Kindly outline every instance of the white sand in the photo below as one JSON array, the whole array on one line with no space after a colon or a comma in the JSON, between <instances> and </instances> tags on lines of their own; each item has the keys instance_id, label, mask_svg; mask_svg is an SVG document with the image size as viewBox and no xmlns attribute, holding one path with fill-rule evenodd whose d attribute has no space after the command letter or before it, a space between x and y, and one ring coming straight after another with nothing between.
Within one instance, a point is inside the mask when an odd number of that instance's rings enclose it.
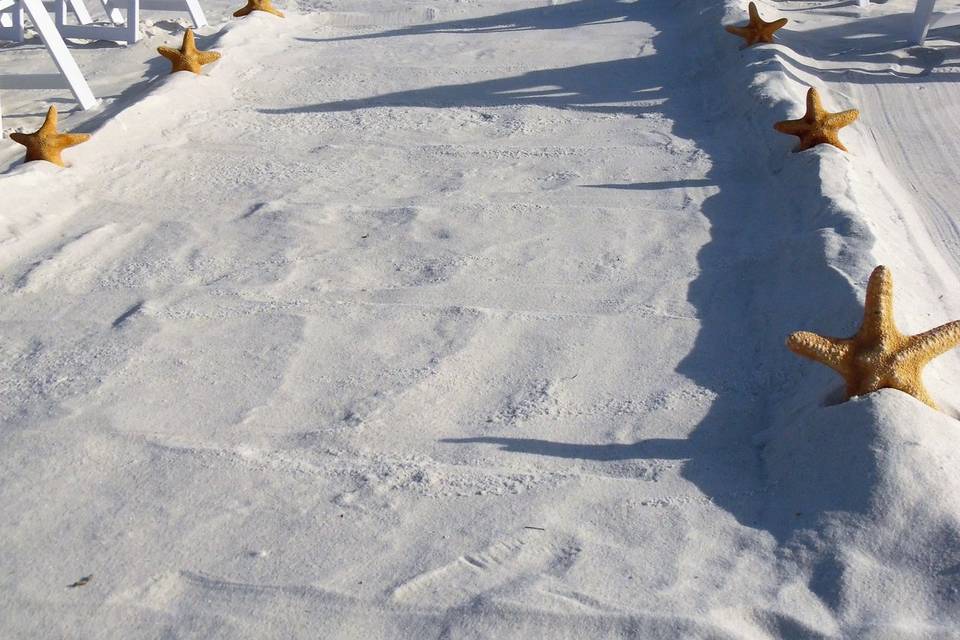
<instances>
[{"instance_id":1,"label":"white sand","mask_svg":"<svg viewBox=\"0 0 960 640\"><path fill-rule=\"evenodd\" d=\"M93 140L63 154L72 167L20 163L22 148L4 138L0 151L0 604L0 638L865 638L960 637L960 356L948 353L928 368L926 379L944 414L892 390L837 405L842 383L831 371L788 353L782 340L796 328L847 336L859 324L865 278L878 262L894 268L897 320L911 334L960 316L960 141L957 29L934 33L924 49L905 47L907 0L874 5L863 18L850 3L764 2L760 12L792 19L777 45L744 50L719 25L744 20L745 1L329 0L280 5L289 16L229 20L229 5L204 2L211 23L197 43L224 53L202 76L166 76L155 46L179 42L179 26L152 13L146 39L126 49L98 43L72 48L103 106L76 112L63 89L3 90L5 132L36 129L52 97L64 129L94 132ZM772 131L773 121L800 115L807 83L822 89L828 109L861 108L861 120L841 133L851 154L827 148L791 155L795 139ZM23 85L8 74L53 69L34 40L0 50L0 88Z\"/></svg>"}]
</instances>

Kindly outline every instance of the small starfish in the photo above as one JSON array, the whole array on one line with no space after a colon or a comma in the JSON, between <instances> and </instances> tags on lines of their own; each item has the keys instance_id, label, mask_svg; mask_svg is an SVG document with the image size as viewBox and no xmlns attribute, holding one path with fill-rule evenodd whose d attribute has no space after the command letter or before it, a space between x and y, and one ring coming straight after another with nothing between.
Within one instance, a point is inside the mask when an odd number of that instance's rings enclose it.
<instances>
[{"instance_id":1,"label":"small starfish","mask_svg":"<svg viewBox=\"0 0 960 640\"><path fill-rule=\"evenodd\" d=\"M188 28L185 32L180 50L163 46L157 48L159 53L170 61L172 65L171 74L180 71L188 71L199 74L203 65L216 61L222 56L219 52L207 51L201 51L196 48L193 30Z\"/></svg>"},{"instance_id":2,"label":"small starfish","mask_svg":"<svg viewBox=\"0 0 960 640\"><path fill-rule=\"evenodd\" d=\"M725 26L725 30L730 33L742 37L747 42L744 46L748 47L758 43L774 43L774 33L785 25L789 21L785 18L779 19L772 22L766 22L760 18L755 2L750 2L748 6L749 22L746 26L740 27L731 25Z\"/></svg>"},{"instance_id":3,"label":"small starfish","mask_svg":"<svg viewBox=\"0 0 960 640\"><path fill-rule=\"evenodd\" d=\"M852 123L859 117L859 111L855 109L834 113L830 113L824 110L818 91L811 87L808 91L806 101L806 114L800 119L777 122L773 127L779 132L800 137L800 144L795 151L802 151L823 143L830 144L846 152L846 148L839 139L839 129Z\"/></svg>"},{"instance_id":4,"label":"small starfish","mask_svg":"<svg viewBox=\"0 0 960 640\"><path fill-rule=\"evenodd\" d=\"M89 139L91 135L82 133L74 134L57 132L58 115L55 106L50 106L43 124L35 133L11 133L10 138L16 142L25 146L27 150L25 162L44 160L63 167L65 166L60 153L65 149L83 143Z\"/></svg>"},{"instance_id":5,"label":"small starfish","mask_svg":"<svg viewBox=\"0 0 960 640\"><path fill-rule=\"evenodd\" d=\"M283 18L285 14L273 7L272 0L247 0L247 5L232 14L236 17L240 17L248 15L254 11L260 11L270 13L279 17Z\"/></svg>"},{"instance_id":6,"label":"small starfish","mask_svg":"<svg viewBox=\"0 0 960 640\"><path fill-rule=\"evenodd\" d=\"M911 336L901 334L893 322L893 285L890 270L881 265L875 268L870 277L866 293L864 319L860 328L853 337L845 339L826 337L809 332L795 332L788 337L787 345L793 352L826 365L838 372L846 381L847 398L866 394L884 388L894 388L909 394L936 409L936 405L922 383L922 369L930 360L960 344L960 321L951 322L923 333Z\"/></svg>"}]
</instances>

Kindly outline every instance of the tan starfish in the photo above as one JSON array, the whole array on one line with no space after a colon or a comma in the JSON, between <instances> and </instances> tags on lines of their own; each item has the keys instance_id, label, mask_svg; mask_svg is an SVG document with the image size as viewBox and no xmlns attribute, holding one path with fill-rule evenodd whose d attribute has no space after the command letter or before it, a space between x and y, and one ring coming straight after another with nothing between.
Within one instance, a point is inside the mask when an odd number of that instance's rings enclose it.
<instances>
[{"instance_id":1,"label":"tan starfish","mask_svg":"<svg viewBox=\"0 0 960 640\"><path fill-rule=\"evenodd\" d=\"M787 345L793 352L826 365L838 372L845 379L847 398L862 395L884 388L894 388L909 394L936 409L935 403L922 384L922 369L930 360L960 344L960 321L955 321L917 335L909 336L901 334L895 326L893 315L893 285L890 270L881 265L875 268L870 277L867 288L863 323L854 337L845 339L826 337L808 332L795 332L788 337Z\"/></svg>"},{"instance_id":2,"label":"tan starfish","mask_svg":"<svg viewBox=\"0 0 960 640\"><path fill-rule=\"evenodd\" d=\"M61 152L65 149L83 143L89 139L91 135L80 133L75 134L65 133L58 133L57 128L58 115L55 106L50 106L43 124L35 133L11 133L10 138L16 142L25 146L27 150L25 162L44 160L62 167L66 166L61 157Z\"/></svg>"},{"instance_id":3,"label":"tan starfish","mask_svg":"<svg viewBox=\"0 0 960 640\"><path fill-rule=\"evenodd\" d=\"M855 109L834 113L829 113L824 109L818 92L812 86L808 91L806 101L806 114L800 119L777 122L773 127L779 132L800 137L800 144L795 151L802 151L823 143L830 144L846 152L846 148L839 139L839 129L852 123L859 117L859 111Z\"/></svg>"},{"instance_id":4,"label":"tan starfish","mask_svg":"<svg viewBox=\"0 0 960 640\"><path fill-rule=\"evenodd\" d=\"M744 38L747 47L751 46L758 43L774 43L774 33L785 25L789 21L785 18L780 19L770 22L766 22L760 18L755 2L750 2L748 6L749 20L748 24L742 27L731 25L725 26L725 30L730 33Z\"/></svg>"},{"instance_id":5,"label":"tan starfish","mask_svg":"<svg viewBox=\"0 0 960 640\"><path fill-rule=\"evenodd\" d=\"M201 51L196 48L194 30L187 28L180 49L162 46L157 49L160 54L171 62L172 66L171 73L182 71L189 71L199 75L202 66L218 60L221 56L220 52L206 51Z\"/></svg>"},{"instance_id":6,"label":"tan starfish","mask_svg":"<svg viewBox=\"0 0 960 640\"><path fill-rule=\"evenodd\" d=\"M247 0L247 5L233 13L234 17L239 17L248 15L254 11L263 11L277 16L283 18L284 14L272 6L272 0Z\"/></svg>"}]
</instances>

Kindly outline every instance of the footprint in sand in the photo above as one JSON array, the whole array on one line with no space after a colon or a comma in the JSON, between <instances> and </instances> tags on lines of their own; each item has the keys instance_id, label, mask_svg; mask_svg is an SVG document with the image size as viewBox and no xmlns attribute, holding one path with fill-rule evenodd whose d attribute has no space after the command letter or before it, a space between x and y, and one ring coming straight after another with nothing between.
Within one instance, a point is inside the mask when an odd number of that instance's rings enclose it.
<instances>
[{"instance_id":1,"label":"footprint in sand","mask_svg":"<svg viewBox=\"0 0 960 640\"><path fill-rule=\"evenodd\" d=\"M449 608L464 604L483 594L518 581L546 574L554 575L565 572L574 564L581 550L576 542L539 529L528 528L515 535L495 542L481 551L465 554L445 565L415 576L396 587L390 596L397 602L416 606Z\"/></svg>"}]
</instances>

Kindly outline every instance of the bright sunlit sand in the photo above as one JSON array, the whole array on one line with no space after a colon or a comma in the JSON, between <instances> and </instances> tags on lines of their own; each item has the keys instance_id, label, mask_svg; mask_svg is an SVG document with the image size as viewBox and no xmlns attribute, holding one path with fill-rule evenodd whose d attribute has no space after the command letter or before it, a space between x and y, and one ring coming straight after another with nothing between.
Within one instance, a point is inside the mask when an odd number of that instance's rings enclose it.
<instances>
[{"instance_id":1,"label":"bright sunlit sand","mask_svg":"<svg viewBox=\"0 0 960 640\"><path fill-rule=\"evenodd\" d=\"M24 76L57 72L37 37L0 45L0 497L0 639L226 639L947 638L960 627L960 352L948 352L927 365L923 381L938 409L888 388L846 401L842 377L789 351L784 342L794 330L845 338L858 332L868 276L881 263L895 275L897 327L910 336L960 317L960 26L932 31L923 47L908 43L911 0L872 3L766 0L757 4L765 21L788 18L771 43L747 47L722 26L747 24L746 0L276 0L284 18L260 11L234 19L243 1L200 0L211 25L196 30L196 49L222 54L195 73L174 73L157 47L180 48L188 20L145 11L142 40L129 46L76 40L69 48L101 104L83 112L69 92ZM796 154L797 138L774 130L774 123L803 117L810 86L827 112L860 111L839 133L848 153L826 143ZM9 133L37 131L51 104L59 109L59 131L92 135L62 153L66 168L24 159Z\"/></svg>"}]
</instances>

